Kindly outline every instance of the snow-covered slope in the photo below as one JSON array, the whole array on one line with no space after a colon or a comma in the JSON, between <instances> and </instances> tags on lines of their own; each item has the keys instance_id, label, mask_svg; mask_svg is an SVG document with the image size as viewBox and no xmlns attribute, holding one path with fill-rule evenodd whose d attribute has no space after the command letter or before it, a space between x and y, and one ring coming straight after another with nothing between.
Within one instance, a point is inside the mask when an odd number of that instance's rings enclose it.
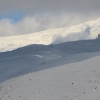
<instances>
[{"instance_id":1,"label":"snow-covered slope","mask_svg":"<svg viewBox=\"0 0 100 100\"><path fill-rule=\"evenodd\" d=\"M78 41L70 42L59 44L55 44L44 46L46 45L32 45L24 47L18 49L13 51L5 52L0 53L0 82L4 81L10 78L25 74L32 72L33 72L50 68L59 66L65 64L77 62L87 59L88 59L95 56L100 55L100 39L95 39L97 40L88 40Z\"/></svg>"},{"instance_id":2,"label":"snow-covered slope","mask_svg":"<svg viewBox=\"0 0 100 100\"><path fill-rule=\"evenodd\" d=\"M13 51L5 52L1 52L0 55L0 100L99 100L100 98L100 44L100 39L96 39L94 40L85 40L70 42L63 43L59 44L45 45L32 45L20 48Z\"/></svg>"},{"instance_id":3,"label":"snow-covered slope","mask_svg":"<svg viewBox=\"0 0 100 100\"><path fill-rule=\"evenodd\" d=\"M29 34L25 35L15 36L4 37L0 37L0 52L9 51L16 49L20 47L21 47L32 44L43 44L47 45L53 43L53 44L58 43L60 43L70 41L80 40L87 39L93 39L97 37L100 32L100 17L99 19L92 21L86 22L82 24L70 27L64 27L56 29L52 29L39 32Z\"/></svg>"},{"instance_id":4,"label":"snow-covered slope","mask_svg":"<svg viewBox=\"0 0 100 100\"><path fill-rule=\"evenodd\" d=\"M43 70L25 75L14 78L6 81L2 83L0 83L0 100L99 100L100 98L100 56L98 56L84 61L70 64L67 64L59 66L49 69ZM61 62L63 61L61 60L60 60Z\"/></svg>"}]
</instances>

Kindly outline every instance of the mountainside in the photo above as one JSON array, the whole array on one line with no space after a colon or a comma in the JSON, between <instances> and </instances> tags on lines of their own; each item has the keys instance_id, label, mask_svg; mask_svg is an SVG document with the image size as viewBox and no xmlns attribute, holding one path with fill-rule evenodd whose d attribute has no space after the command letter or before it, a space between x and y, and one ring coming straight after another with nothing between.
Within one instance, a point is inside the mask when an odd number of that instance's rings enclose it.
<instances>
[{"instance_id":1,"label":"mountainside","mask_svg":"<svg viewBox=\"0 0 100 100\"><path fill-rule=\"evenodd\" d=\"M60 66L58 65L62 65L70 63L78 62L96 56L100 54L100 39L97 39L93 40L85 40L70 42L63 43L59 44L45 45L31 45L17 49L12 51L6 52L1 52L0 55L0 82L5 81L7 79L21 75L26 74L32 72L33 72L50 68Z\"/></svg>"},{"instance_id":2,"label":"mountainside","mask_svg":"<svg viewBox=\"0 0 100 100\"><path fill-rule=\"evenodd\" d=\"M97 57L96 57L80 62L70 64L66 64L52 68L24 75L25 76L20 76L6 81L2 83L0 83L0 100L99 100L100 98L100 55ZM61 63L64 60L60 60ZM68 60L66 59L65 59L66 61ZM52 62L51 65L53 64ZM48 63L48 65L47 68L49 65Z\"/></svg>"},{"instance_id":3,"label":"mountainside","mask_svg":"<svg viewBox=\"0 0 100 100\"><path fill-rule=\"evenodd\" d=\"M89 40L83 40L70 42L66 42L58 44L43 45L37 44L31 45L16 49L16 50L5 52L0 52L0 100L99 100L100 98L100 39L93 39Z\"/></svg>"},{"instance_id":4,"label":"mountainside","mask_svg":"<svg viewBox=\"0 0 100 100\"><path fill-rule=\"evenodd\" d=\"M0 37L0 52L9 51L16 49L20 47L21 47L33 44L42 44L47 45L52 44L56 44L69 41L83 40L86 39L95 39L98 35L100 32L100 17L99 19L92 21L86 22L82 24L74 26L68 27L64 27L56 29L52 29L39 32L29 34L25 35L14 36L4 37Z\"/></svg>"}]
</instances>

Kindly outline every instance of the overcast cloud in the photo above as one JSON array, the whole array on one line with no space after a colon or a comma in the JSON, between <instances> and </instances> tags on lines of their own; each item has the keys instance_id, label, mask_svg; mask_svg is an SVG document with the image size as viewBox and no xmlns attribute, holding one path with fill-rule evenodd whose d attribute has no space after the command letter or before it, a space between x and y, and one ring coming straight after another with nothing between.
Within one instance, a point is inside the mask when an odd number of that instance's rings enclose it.
<instances>
[{"instance_id":1,"label":"overcast cloud","mask_svg":"<svg viewBox=\"0 0 100 100\"><path fill-rule=\"evenodd\" d=\"M15 16L17 16L17 14L14 12L20 12L24 13L25 16L21 19L19 20L15 23L13 19L8 19L7 16L1 19L0 22L0 36L17 35L22 34L26 34L35 32L44 30L53 28L57 28L66 26L70 26L81 23L85 21L92 20L98 18L100 14L100 0L0 0L0 15L11 14L16 14Z\"/></svg>"},{"instance_id":2,"label":"overcast cloud","mask_svg":"<svg viewBox=\"0 0 100 100\"><path fill-rule=\"evenodd\" d=\"M74 12L85 13L98 12L96 13L100 12L100 0L0 0L0 13L6 13L12 11L10 12L17 11L24 11L26 13L32 13L30 14L35 13L50 12L55 12L53 13L65 11L70 12Z\"/></svg>"}]
</instances>

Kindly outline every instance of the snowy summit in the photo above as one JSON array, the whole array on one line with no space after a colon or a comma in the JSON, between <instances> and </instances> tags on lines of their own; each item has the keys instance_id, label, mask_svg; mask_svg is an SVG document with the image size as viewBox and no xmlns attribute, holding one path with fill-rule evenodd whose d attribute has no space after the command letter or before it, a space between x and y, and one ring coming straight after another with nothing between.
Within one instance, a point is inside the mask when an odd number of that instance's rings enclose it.
<instances>
[{"instance_id":1,"label":"snowy summit","mask_svg":"<svg viewBox=\"0 0 100 100\"><path fill-rule=\"evenodd\" d=\"M79 25L68 27L64 27L56 29L51 29L39 32L32 33L25 35L14 36L4 37L0 37L0 52L9 51L16 49L20 47L21 47L33 44L42 44L46 45L51 44L56 44L69 41L83 40L89 39L93 39L97 38L97 37L100 32L100 17L99 19L87 22L84 23Z\"/></svg>"}]
</instances>

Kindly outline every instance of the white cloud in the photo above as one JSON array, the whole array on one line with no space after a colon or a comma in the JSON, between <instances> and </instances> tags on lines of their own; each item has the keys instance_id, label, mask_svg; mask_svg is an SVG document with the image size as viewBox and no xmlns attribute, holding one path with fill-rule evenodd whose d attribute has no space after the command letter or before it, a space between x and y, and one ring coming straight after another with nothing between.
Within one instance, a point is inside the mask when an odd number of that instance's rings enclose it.
<instances>
[{"instance_id":1,"label":"white cloud","mask_svg":"<svg viewBox=\"0 0 100 100\"><path fill-rule=\"evenodd\" d=\"M38 31L42 31L48 29L57 28L66 26L70 26L75 25L81 23L85 21L91 20L97 18L98 15L95 15L95 17L92 13L92 15L87 16L89 15L82 15L81 13L81 15L73 13L72 14L70 13L71 14L65 13L61 13L60 15L58 14L52 14L48 13L50 14L44 14L40 16L40 15L36 17L32 16L28 16L24 17L21 21L20 19L17 23L12 22L14 21L10 19L4 19L0 20L0 36L18 35L23 34L27 34L32 33ZM91 16L93 15L93 17L90 18L90 16Z\"/></svg>"}]
</instances>

